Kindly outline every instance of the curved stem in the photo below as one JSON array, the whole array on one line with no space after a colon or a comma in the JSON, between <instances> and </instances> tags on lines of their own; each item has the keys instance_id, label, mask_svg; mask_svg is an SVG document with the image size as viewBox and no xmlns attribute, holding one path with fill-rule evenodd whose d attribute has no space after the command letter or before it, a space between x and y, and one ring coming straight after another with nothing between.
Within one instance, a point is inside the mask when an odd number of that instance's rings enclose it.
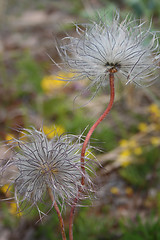
<instances>
[{"instance_id":1,"label":"curved stem","mask_svg":"<svg viewBox=\"0 0 160 240\"><path fill-rule=\"evenodd\" d=\"M86 148L91 136L93 132L100 123L106 116L110 111L112 107L114 100L114 94L115 96L114 89L114 73L109 72L111 73L109 74L110 88L110 100L108 105L105 111L104 112L99 118L93 125L90 129L86 137L82 147L81 154L81 168L84 174L82 176L81 184L84 185L84 183L85 175L84 177L85 172L85 168L84 163Z\"/></svg>"},{"instance_id":2,"label":"curved stem","mask_svg":"<svg viewBox=\"0 0 160 240\"><path fill-rule=\"evenodd\" d=\"M66 237L65 232L63 219L61 215L61 213L57 204L55 200L52 192L51 189L48 189L49 195L52 201L53 203L54 201L54 207L57 213L59 219L61 232L62 236L62 239L65 240L66 240Z\"/></svg>"},{"instance_id":3,"label":"curved stem","mask_svg":"<svg viewBox=\"0 0 160 240\"><path fill-rule=\"evenodd\" d=\"M85 165L84 161L85 157L86 148L90 138L93 132L100 123L106 116L110 111L112 107L114 100L114 94L115 96L114 89L114 72L110 72L109 74L110 88L110 100L108 105L106 109L102 115L100 117L93 125L90 129L86 137L82 147L81 154L81 168L83 172L82 178L81 180L81 184L84 185L85 183ZM75 209L78 200L76 197L74 204L72 206L70 214L69 225L69 239L72 240L73 240L73 221Z\"/></svg>"}]
</instances>

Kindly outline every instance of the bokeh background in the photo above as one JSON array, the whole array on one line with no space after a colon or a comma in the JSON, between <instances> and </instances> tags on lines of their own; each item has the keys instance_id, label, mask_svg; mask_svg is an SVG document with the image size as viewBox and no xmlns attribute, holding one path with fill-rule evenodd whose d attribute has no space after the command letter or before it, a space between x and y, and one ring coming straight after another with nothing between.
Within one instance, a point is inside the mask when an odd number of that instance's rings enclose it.
<instances>
[{"instance_id":1,"label":"bokeh background","mask_svg":"<svg viewBox=\"0 0 160 240\"><path fill-rule=\"evenodd\" d=\"M6 149L3 141L12 141L12 137L20 137L16 129L20 127L28 127L32 125L39 129L42 125L49 138L53 138L53 130L55 125L60 135L64 132L75 134L80 134L87 127L92 125L105 108L109 100L109 88L99 94L90 102L91 92L79 94L88 83L79 81L67 85L56 80L56 75L60 74L69 78L64 71L60 73L49 57L53 58L57 62L61 62L54 44L67 34L76 36L74 23L87 23L96 18L97 12L110 19L116 10L120 11L122 18L129 14L138 19L142 18L149 24L152 18L152 30L159 30L160 24L160 0L116 0L112 1L104 0L40 0L36 1L28 0L0 0L0 121L1 159ZM88 207L90 203L86 203L84 208L77 208L74 227L74 235L76 240L86 239L91 240L151 240L160 239L160 97L159 93L160 81L156 81L150 88L139 88L132 85L125 86L121 83L116 83L116 97L113 109L109 115L96 130L91 141L95 148L94 153L103 167L96 169L98 177L93 180L98 187L96 194L98 198ZM52 240L61 239L57 216L54 211L37 224L38 216L37 212L33 210L30 214L17 213L15 201L0 201L0 240ZM0 188L0 199L12 197L12 192L5 190L9 187L7 181L11 173L9 172L7 176L2 179L4 186ZM68 226L69 206L63 213L66 229L68 235ZM3 165L8 156L1 160Z\"/></svg>"}]
</instances>

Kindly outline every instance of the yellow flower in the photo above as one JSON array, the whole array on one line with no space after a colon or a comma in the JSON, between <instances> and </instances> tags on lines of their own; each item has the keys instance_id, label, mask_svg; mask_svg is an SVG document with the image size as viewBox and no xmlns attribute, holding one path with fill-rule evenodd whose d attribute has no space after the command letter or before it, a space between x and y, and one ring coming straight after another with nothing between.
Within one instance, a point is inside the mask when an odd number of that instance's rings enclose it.
<instances>
[{"instance_id":1,"label":"yellow flower","mask_svg":"<svg viewBox=\"0 0 160 240\"><path fill-rule=\"evenodd\" d=\"M153 113L156 118L160 118L160 109L158 105L156 104L151 104L149 107L149 111L152 115Z\"/></svg>"},{"instance_id":2,"label":"yellow flower","mask_svg":"<svg viewBox=\"0 0 160 240\"><path fill-rule=\"evenodd\" d=\"M48 126L43 126L43 130L45 134L46 134L49 139L53 138L54 136L59 135L59 136L62 135L65 131L64 127L60 125L52 125Z\"/></svg>"},{"instance_id":3,"label":"yellow flower","mask_svg":"<svg viewBox=\"0 0 160 240\"><path fill-rule=\"evenodd\" d=\"M10 195L9 188L9 184L6 184L0 188L0 191L6 195L8 198Z\"/></svg>"},{"instance_id":4,"label":"yellow flower","mask_svg":"<svg viewBox=\"0 0 160 240\"><path fill-rule=\"evenodd\" d=\"M41 82L41 86L44 91L48 93L54 91L52 90L56 90L63 86L63 85L67 83L64 81L57 80L53 77L55 76L47 76L43 78Z\"/></svg>"},{"instance_id":5,"label":"yellow flower","mask_svg":"<svg viewBox=\"0 0 160 240\"><path fill-rule=\"evenodd\" d=\"M132 139L133 140L129 140L123 139L122 140L121 139L119 143L121 147L125 147L126 149L126 147L131 148L135 148L137 145L136 141Z\"/></svg>"},{"instance_id":6,"label":"yellow flower","mask_svg":"<svg viewBox=\"0 0 160 240\"><path fill-rule=\"evenodd\" d=\"M118 188L116 187L112 187L110 190L111 193L115 195L118 195L120 192Z\"/></svg>"},{"instance_id":7,"label":"yellow flower","mask_svg":"<svg viewBox=\"0 0 160 240\"><path fill-rule=\"evenodd\" d=\"M128 145L128 141L125 139L121 139L119 143L121 147L127 147Z\"/></svg>"},{"instance_id":8,"label":"yellow flower","mask_svg":"<svg viewBox=\"0 0 160 240\"><path fill-rule=\"evenodd\" d=\"M151 144L156 146L160 145L160 137L151 137L150 142L151 140Z\"/></svg>"},{"instance_id":9,"label":"yellow flower","mask_svg":"<svg viewBox=\"0 0 160 240\"><path fill-rule=\"evenodd\" d=\"M138 129L142 132L147 132L148 128L148 125L145 123L141 123L138 125Z\"/></svg>"},{"instance_id":10,"label":"yellow flower","mask_svg":"<svg viewBox=\"0 0 160 240\"><path fill-rule=\"evenodd\" d=\"M154 113L156 113L160 111L159 106L156 104L151 104L149 107L149 112Z\"/></svg>"},{"instance_id":11,"label":"yellow flower","mask_svg":"<svg viewBox=\"0 0 160 240\"><path fill-rule=\"evenodd\" d=\"M120 153L121 158L122 157L129 157L131 154L130 150L128 149L125 150Z\"/></svg>"},{"instance_id":12,"label":"yellow flower","mask_svg":"<svg viewBox=\"0 0 160 240\"><path fill-rule=\"evenodd\" d=\"M10 205L9 212L13 215L17 215L15 216L21 217L22 216L22 212L19 212L17 208L17 204L14 202L10 203Z\"/></svg>"},{"instance_id":13,"label":"yellow flower","mask_svg":"<svg viewBox=\"0 0 160 240\"><path fill-rule=\"evenodd\" d=\"M133 189L131 187L127 187L125 190L126 194L128 195L132 195L133 193Z\"/></svg>"},{"instance_id":14,"label":"yellow flower","mask_svg":"<svg viewBox=\"0 0 160 240\"><path fill-rule=\"evenodd\" d=\"M142 153L142 148L140 147L136 147L134 150L134 154L137 155L141 155Z\"/></svg>"},{"instance_id":15,"label":"yellow flower","mask_svg":"<svg viewBox=\"0 0 160 240\"><path fill-rule=\"evenodd\" d=\"M120 144L123 148L124 150L119 154L121 155L119 155L117 160L120 162L123 167L124 167L128 166L131 162L131 155L133 154L138 155L142 154L142 148L137 146L137 142L133 139L126 141L128 140L122 139L120 142Z\"/></svg>"},{"instance_id":16,"label":"yellow flower","mask_svg":"<svg viewBox=\"0 0 160 240\"><path fill-rule=\"evenodd\" d=\"M121 165L121 166L126 167L131 163L131 153L129 149L125 149L127 150L122 151L118 157L117 160Z\"/></svg>"},{"instance_id":17,"label":"yellow flower","mask_svg":"<svg viewBox=\"0 0 160 240\"><path fill-rule=\"evenodd\" d=\"M67 80L71 79L74 75L73 73L60 72L56 75L44 76L46 77L44 77L41 82L41 86L44 91L44 92L49 93L54 92L52 91L57 91L59 89L63 86L67 84Z\"/></svg>"},{"instance_id":18,"label":"yellow flower","mask_svg":"<svg viewBox=\"0 0 160 240\"><path fill-rule=\"evenodd\" d=\"M14 135L12 134L6 134L5 138L7 142L8 141L12 141L13 138L14 140Z\"/></svg>"}]
</instances>

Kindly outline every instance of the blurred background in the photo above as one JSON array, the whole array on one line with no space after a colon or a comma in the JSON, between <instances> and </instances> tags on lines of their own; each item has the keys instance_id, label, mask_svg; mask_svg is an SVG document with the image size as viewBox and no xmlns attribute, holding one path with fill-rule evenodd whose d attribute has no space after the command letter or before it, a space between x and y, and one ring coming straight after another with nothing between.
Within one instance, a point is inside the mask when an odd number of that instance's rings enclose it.
<instances>
[{"instance_id":1,"label":"blurred background","mask_svg":"<svg viewBox=\"0 0 160 240\"><path fill-rule=\"evenodd\" d=\"M55 45L55 39L58 41L67 34L76 36L74 23L87 23L95 18L97 10L100 15L107 12L107 17L111 18L113 12L119 10L123 19L129 12L136 18L141 18L150 23L152 18L152 30L159 30L160 24L160 0L87 0L41 0L37 1L27 0L0 0L0 141L10 141L14 137L20 137L16 129L20 127L28 127L32 125L39 129L42 125L49 138L53 138L53 133L49 133L56 127L60 135L64 132L80 135L86 126L90 127L104 110L109 100L109 88L105 92L101 92L90 102L90 92L79 94L84 89L86 82L78 81L67 85L56 80L57 73L69 78L64 71L60 73L49 57L53 58L56 62L60 61ZM127 86L117 83L116 88L116 97L113 109L109 115L96 130L93 136L92 144L95 148L94 153L104 168L97 168L97 176L94 182L98 185L97 198L90 207L77 208L74 227L74 235L76 240L86 239L91 240L151 240L160 239L160 98L159 93L160 81L147 88L138 88L131 84ZM37 212L33 210L30 214L17 213L15 201L0 202L0 240L52 240L61 239L58 223L57 215L51 212L41 222L36 224L38 217ZM10 172L7 177L3 179L4 186L0 188L0 199L12 197L12 192L5 190L9 187L7 182ZM69 206L63 213L68 235L68 226ZM0 151L1 155L6 151L6 147L2 146Z\"/></svg>"}]
</instances>

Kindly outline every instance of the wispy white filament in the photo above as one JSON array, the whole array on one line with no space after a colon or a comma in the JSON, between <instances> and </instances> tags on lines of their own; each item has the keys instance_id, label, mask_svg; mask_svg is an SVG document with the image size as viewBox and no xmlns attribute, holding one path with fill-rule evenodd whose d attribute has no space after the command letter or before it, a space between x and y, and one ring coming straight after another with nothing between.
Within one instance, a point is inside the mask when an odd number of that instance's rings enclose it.
<instances>
[{"instance_id":1,"label":"wispy white filament","mask_svg":"<svg viewBox=\"0 0 160 240\"><path fill-rule=\"evenodd\" d=\"M48 140L46 136L43 131L39 131L34 128L31 129L25 129L21 132L24 133L24 138L20 140L16 139L11 143L11 147L14 149L13 156L7 164L3 170L5 171L7 167L13 165L17 167L17 176L12 180L15 190L15 197L17 201L18 205L25 200L29 201L33 205L37 206L37 202L46 200L47 189L51 190L55 200L62 204L63 202L72 203L75 197L78 197L79 190L82 188L81 182L81 178L83 173L81 169L80 155L82 144L80 141L80 137L76 137L72 135L55 136L52 140ZM91 186L91 181L88 175L86 173L85 177L86 181L86 185ZM89 160L86 155L86 169L89 169L89 165L87 163ZM80 198L86 197L81 194Z\"/></svg>"},{"instance_id":2,"label":"wispy white filament","mask_svg":"<svg viewBox=\"0 0 160 240\"><path fill-rule=\"evenodd\" d=\"M128 83L133 82L140 86L149 85L159 77L158 65L160 57L159 52L158 54L159 48L158 39L155 32L151 32L150 27L146 30L144 27L144 22L139 24L137 22L139 21L132 21L127 17L124 21L120 21L120 17L116 15L111 22L106 23L101 20L81 27L77 25L76 26L78 37L72 37L70 36L63 38L61 42L57 48L63 61L67 65L66 69L75 73L75 77L70 80L79 80L88 78L91 82L90 87L96 85L97 89L108 84L108 77L110 70L114 68L115 72L115 79L125 80Z\"/></svg>"}]
</instances>

